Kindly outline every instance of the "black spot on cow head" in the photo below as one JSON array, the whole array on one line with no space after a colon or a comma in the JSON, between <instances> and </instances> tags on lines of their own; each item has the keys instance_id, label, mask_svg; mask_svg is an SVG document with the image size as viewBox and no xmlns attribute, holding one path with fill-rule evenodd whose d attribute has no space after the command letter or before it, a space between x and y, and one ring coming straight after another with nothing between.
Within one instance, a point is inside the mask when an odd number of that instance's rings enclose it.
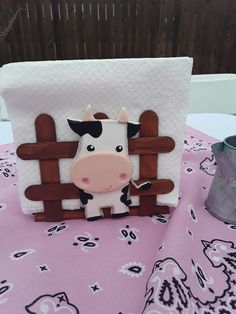
<instances>
[{"instance_id":1,"label":"black spot on cow head","mask_svg":"<svg viewBox=\"0 0 236 314\"><path fill-rule=\"evenodd\" d=\"M138 122L137 124L128 122L127 125L127 136L128 138L132 137L138 133L140 128L140 124Z\"/></svg>"},{"instance_id":2,"label":"black spot on cow head","mask_svg":"<svg viewBox=\"0 0 236 314\"><path fill-rule=\"evenodd\" d=\"M97 138L102 134L102 125L101 121L78 121L67 119L68 123L71 129L80 136L82 136L86 134L90 134L92 137Z\"/></svg>"}]
</instances>

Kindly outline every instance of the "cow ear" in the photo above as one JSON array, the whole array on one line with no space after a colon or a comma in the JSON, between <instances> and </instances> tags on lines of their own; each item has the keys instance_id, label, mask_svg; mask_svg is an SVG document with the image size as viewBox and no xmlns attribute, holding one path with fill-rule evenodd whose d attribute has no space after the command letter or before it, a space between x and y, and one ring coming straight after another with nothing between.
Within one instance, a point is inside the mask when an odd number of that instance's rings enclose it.
<instances>
[{"instance_id":1,"label":"cow ear","mask_svg":"<svg viewBox=\"0 0 236 314\"><path fill-rule=\"evenodd\" d=\"M122 107L121 109L117 120L119 121L117 122L126 123L128 122L128 113L125 107Z\"/></svg>"},{"instance_id":2,"label":"cow ear","mask_svg":"<svg viewBox=\"0 0 236 314\"><path fill-rule=\"evenodd\" d=\"M90 134L92 137L96 138L100 136L102 132L102 125L100 121L79 121L68 119L67 120L69 125L72 130L80 136L82 136L86 134Z\"/></svg>"},{"instance_id":3,"label":"cow ear","mask_svg":"<svg viewBox=\"0 0 236 314\"><path fill-rule=\"evenodd\" d=\"M88 105L86 108L85 113L84 111L83 121L95 121L96 119L95 120L94 116L92 112L92 108L91 105Z\"/></svg>"},{"instance_id":4,"label":"cow ear","mask_svg":"<svg viewBox=\"0 0 236 314\"><path fill-rule=\"evenodd\" d=\"M132 137L138 133L140 129L140 123L132 123L128 122L127 125L127 136L128 138Z\"/></svg>"}]
</instances>

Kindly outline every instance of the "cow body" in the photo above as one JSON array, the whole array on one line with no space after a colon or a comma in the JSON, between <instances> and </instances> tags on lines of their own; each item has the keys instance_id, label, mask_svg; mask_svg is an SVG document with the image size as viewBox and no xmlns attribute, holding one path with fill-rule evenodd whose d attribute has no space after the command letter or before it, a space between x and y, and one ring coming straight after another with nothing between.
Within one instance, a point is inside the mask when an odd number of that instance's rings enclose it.
<instances>
[{"instance_id":1,"label":"cow body","mask_svg":"<svg viewBox=\"0 0 236 314\"><path fill-rule=\"evenodd\" d=\"M70 126L73 131L80 135L80 139L77 152L70 169L70 176L74 184L79 188L80 192L81 207L85 210L87 220L93 220L103 216L102 208L106 207L110 207L112 216L120 216L128 214L131 201L129 197L129 182L132 178L133 166L128 154L128 138L136 134L139 129L139 124L129 123L122 113L117 121L108 119L102 120L96 120L90 112L83 121L68 120ZM87 111L92 109L87 107Z\"/></svg>"},{"instance_id":2,"label":"cow body","mask_svg":"<svg viewBox=\"0 0 236 314\"><path fill-rule=\"evenodd\" d=\"M111 213L113 217L119 217L128 214L129 210L128 206L132 203L129 197L129 184L123 188L108 192L93 193L86 191L80 189L80 194L81 206L85 211L86 217L89 221L103 216L102 208L106 208L107 207L111 208Z\"/></svg>"}]
</instances>

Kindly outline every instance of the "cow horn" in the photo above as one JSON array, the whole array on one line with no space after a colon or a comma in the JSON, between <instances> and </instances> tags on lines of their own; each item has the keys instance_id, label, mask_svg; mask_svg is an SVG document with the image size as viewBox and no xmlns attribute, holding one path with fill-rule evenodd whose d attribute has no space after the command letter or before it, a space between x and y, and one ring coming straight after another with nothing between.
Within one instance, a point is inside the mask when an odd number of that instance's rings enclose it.
<instances>
[{"instance_id":1,"label":"cow horn","mask_svg":"<svg viewBox=\"0 0 236 314\"><path fill-rule=\"evenodd\" d=\"M128 113L125 107L122 107L119 114L118 119L119 122L123 123L127 123L128 121Z\"/></svg>"},{"instance_id":2,"label":"cow horn","mask_svg":"<svg viewBox=\"0 0 236 314\"><path fill-rule=\"evenodd\" d=\"M92 109L91 105L88 105L85 110L83 118L84 121L92 121L96 120L94 117L93 112L92 114Z\"/></svg>"}]
</instances>

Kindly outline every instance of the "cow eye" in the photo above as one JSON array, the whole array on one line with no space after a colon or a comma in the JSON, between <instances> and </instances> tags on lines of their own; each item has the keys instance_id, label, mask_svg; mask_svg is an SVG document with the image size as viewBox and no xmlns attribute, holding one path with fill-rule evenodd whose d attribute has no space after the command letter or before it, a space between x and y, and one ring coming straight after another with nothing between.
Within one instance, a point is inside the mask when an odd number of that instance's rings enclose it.
<instances>
[{"instance_id":1,"label":"cow eye","mask_svg":"<svg viewBox=\"0 0 236 314\"><path fill-rule=\"evenodd\" d=\"M95 149L96 148L92 145L88 145L87 148L88 151L94 151Z\"/></svg>"},{"instance_id":2,"label":"cow eye","mask_svg":"<svg viewBox=\"0 0 236 314\"><path fill-rule=\"evenodd\" d=\"M116 151L119 152L121 152L123 149L124 148L120 145L116 147Z\"/></svg>"}]
</instances>

